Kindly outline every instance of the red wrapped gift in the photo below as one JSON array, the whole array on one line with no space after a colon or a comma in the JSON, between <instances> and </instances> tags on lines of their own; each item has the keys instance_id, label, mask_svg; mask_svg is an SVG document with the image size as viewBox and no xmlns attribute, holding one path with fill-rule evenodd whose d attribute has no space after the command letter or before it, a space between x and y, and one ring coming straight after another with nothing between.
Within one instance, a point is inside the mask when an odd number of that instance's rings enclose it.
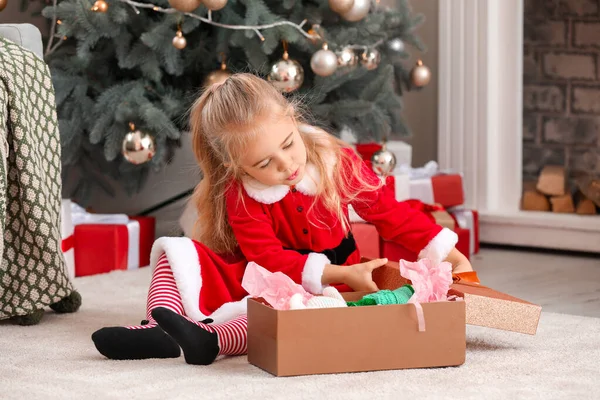
<instances>
[{"instance_id":1,"label":"red wrapped gift","mask_svg":"<svg viewBox=\"0 0 600 400\"><path fill-rule=\"evenodd\" d=\"M413 262L417 260L418 254L412 252L400 245L389 241L381 240L380 248L381 248L381 257L385 257L392 261L397 261L401 259ZM456 228L455 232L458 236L458 242L456 248L470 260L469 247L469 241L470 233L468 229Z\"/></svg>"},{"instance_id":2,"label":"red wrapped gift","mask_svg":"<svg viewBox=\"0 0 600 400\"><path fill-rule=\"evenodd\" d=\"M126 224L82 224L75 226L74 240L75 276L86 276L118 270L134 269L149 265L151 249L155 234L155 219L151 217L134 217Z\"/></svg>"},{"instance_id":3,"label":"red wrapped gift","mask_svg":"<svg viewBox=\"0 0 600 400\"><path fill-rule=\"evenodd\" d=\"M380 257L380 237L374 225L366 223L361 223L359 222L351 224L352 233L362 256L374 259Z\"/></svg>"},{"instance_id":4,"label":"red wrapped gift","mask_svg":"<svg viewBox=\"0 0 600 400\"><path fill-rule=\"evenodd\" d=\"M425 203L430 204L439 204L445 207L452 207L464 204L464 193L462 180L462 176L458 174L438 174L428 178L410 180L410 198L420 200Z\"/></svg>"},{"instance_id":5,"label":"red wrapped gift","mask_svg":"<svg viewBox=\"0 0 600 400\"><path fill-rule=\"evenodd\" d=\"M471 254L475 254L479 252L479 219L477 211L464 208L454 208L449 210L449 211L454 218L457 224L461 228L466 229L470 231L470 238L469 251Z\"/></svg>"}]
</instances>

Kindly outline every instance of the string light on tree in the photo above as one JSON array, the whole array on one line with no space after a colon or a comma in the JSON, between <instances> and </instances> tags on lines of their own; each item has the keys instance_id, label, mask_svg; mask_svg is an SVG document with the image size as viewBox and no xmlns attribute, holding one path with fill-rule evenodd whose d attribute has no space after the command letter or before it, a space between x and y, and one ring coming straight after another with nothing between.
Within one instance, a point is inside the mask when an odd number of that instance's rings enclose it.
<instances>
[{"instance_id":1,"label":"string light on tree","mask_svg":"<svg viewBox=\"0 0 600 400\"><path fill-rule=\"evenodd\" d=\"M381 59L381 54L377 49L373 48L365 51L362 55L361 59L361 63L366 69L371 70L375 69L379 66Z\"/></svg>"},{"instance_id":2,"label":"string light on tree","mask_svg":"<svg viewBox=\"0 0 600 400\"><path fill-rule=\"evenodd\" d=\"M358 57L353 49L349 47L346 47L337 53L337 57L338 67L355 67L358 63Z\"/></svg>"},{"instance_id":3,"label":"string light on tree","mask_svg":"<svg viewBox=\"0 0 600 400\"><path fill-rule=\"evenodd\" d=\"M287 93L294 91L301 87L304 80L304 71L301 65L297 61L290 59L287 50L287 42L283 42L284 50L282 58L272 65L268 78L268 79L276 88L282 92Z\"/></svg>"},{"instance_id":4,"label":"string light on tree","mask_svg":"<svg viewBox=\"0 0 600 400\"><path fill-rule=\"evenodd\" d=\"M351 8L346 12L341 15L342 18L348 21L352 22L356 22L361 20L369 14L371 4L371 0L354 0Z\"/></svg>"},{"instance_id":5,"label":"string light on tree","mask_svg":"<svg viewBox=\"0 0 600 400\"><path fill-rule=\"evenodd\" d=\"M324 77L332 75L336 71L338 64L337 57L335 53L328 49L328 45L325 43L322 49L313 54L310 64L313 71L316 74Z\"/></svg>"},{"instance_id":6,"label":"string light on tree","mask_svg":"<svg viewBox=\"0 0 600 400\"><path fill-rule=\"evenodd\" d=\"M129 124L130 130L126 135L123 141L122 148L122 154L127 161L135 165L139 165L150 161L154 156L156 151L154 139L150 134L137 130L134 124L130 122Z\"/></svg>"},{"instance_id":7,"label":"string light on tree","mask_svg":"<svg viewBox=\"0 0 600 400\"><path fill-rule=\"evenodd\" d=\"M353 7L354 3L355 0L329 0L329 6L331 10L339 14L343 14L349 11Z\"/></svg>"},{"instance_id":8,"label":"string light on tree","mask_svg":"<svg viewBox=\"0 0 600 400\"><path fill-rule=\"evenodd\" d=\"M184 49L187 45L187 41L185 37L184 38L183 33L180 26L178 26L178 29L175 36L172 40L172 43L174 47L180 50Z\"/></svg>"},{"instance_id":9,"label":"string light on tree","mask_svg":"<svg viewBox=\"0 0 600 400\"><path fill-rule=\"evenodd\" d=\"M395 38L387 42L387 47L391 50L397 52L402 52L405 50L405 46L403 41L399 38Z\"/></svg>"},{"instance_id":10,"label":"string light on tree","mask_svg":"<svg viewBox=\"0 0 600 400\"><path fill-rule=\"evenodd\" d=\"M227 69L227 66L225 60L225 55L221 54L222 57L221 68L208 74L203 83L203 85L205 88L209 87L214 84L218 83L222 83L228 78L232 75L231 71Z\"/></svg>"},{"instance_id":11,"label":"string light on tree","mask_svg":"<svg viewBox=\"0 0 600 400\"><path fill-rule=\"evenodd\" d=\"M169 5L175 9L182 12L191 12L197 9L201 4L201 0L168 0Z\"/></svg>"},{"instance_id":12,"label":"string light on tree","mask_svg":"<svg viewBox=\"0 0 600 400\"><path fill-rule=\"evenodd\" d=\"M91 9L92 11L97 12L105 13L108 9L108 4L103 0L97 0L94 4Z\"/></svg>"},{"instance_id":13,"label":"string light on tree","mask_svg":"<svg viewBox=\"0 0 600 400\"><path fill-rule=\"evenodd\" d=\"M412 84L416 87L422 87L426 86L429 82L431 78L431 72L429 68L423 64L422 60L418 60L416 64L413 68L410 73L410 79Z\"/></svg>"}]
</instances>

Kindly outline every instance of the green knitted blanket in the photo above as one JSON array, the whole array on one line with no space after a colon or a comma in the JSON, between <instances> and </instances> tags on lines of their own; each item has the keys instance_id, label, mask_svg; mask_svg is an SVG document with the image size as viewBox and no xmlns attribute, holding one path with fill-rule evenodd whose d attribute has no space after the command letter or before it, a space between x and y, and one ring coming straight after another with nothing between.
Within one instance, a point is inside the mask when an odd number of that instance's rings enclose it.
<instances>
[{"instance_id":1,"label":"green knitted blanket","mask_svg":"<svg viewBox=\"0 0 600 400\"><path fill-rule=\"evenodd\" d=\"M61 164L60 141L53 88L47 64L35 55L10 41L0 38L0 239L0 256L0 319L29 314L33 311L56 302L71 294L73 287L66 274L65 262L61 249L60 214L61 182Z\"/></svg>"}]
</instances>

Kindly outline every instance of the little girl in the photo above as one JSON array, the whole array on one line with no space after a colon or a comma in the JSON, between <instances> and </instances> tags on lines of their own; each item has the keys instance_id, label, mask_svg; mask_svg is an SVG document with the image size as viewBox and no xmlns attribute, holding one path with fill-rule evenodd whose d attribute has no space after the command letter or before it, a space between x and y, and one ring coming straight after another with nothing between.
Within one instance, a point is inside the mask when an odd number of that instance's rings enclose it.
<instances>
[{"instance_id":1,"label":"little girl","mask_svg":"<svg viewBox=\"0 0 600 400\"><path fill-rule=\"evenodd\" d=\"M99 352L110 359L178 358L182 348L187 363L208 365L220 355L246 354L246 293L240 284L248 261L253 261L272 272L281 271L313 294L320 294L325 286L335 284L342 290L378 290L372 279L372 271L386 263L386 258L363 263L350 230L347 206L352 205L357 214L374 225L384 239L396 242L425 258L452 263L454 273L473 271L469 261L454 247L457 241L456 233L432 223L427 216L394 199L393 194L382 185L380 180L345 143L321 130L302 123L296 109L270 83L250 74L237 74L207 89L195 103L191 111L191 127L195 154L204 175L194 194L198 215L194 240L183 237L162 237L155 242L151 256L153 274L148 295L146 320L136 326L103 328L93 334L92 338Z\"/></svg>"}]
</instances>

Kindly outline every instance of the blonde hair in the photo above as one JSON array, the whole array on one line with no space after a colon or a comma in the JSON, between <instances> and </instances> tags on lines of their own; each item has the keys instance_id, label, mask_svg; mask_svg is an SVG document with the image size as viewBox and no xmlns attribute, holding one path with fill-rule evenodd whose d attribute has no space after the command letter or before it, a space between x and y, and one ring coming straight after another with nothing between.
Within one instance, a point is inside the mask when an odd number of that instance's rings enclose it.
<instances>
[{"instance_id":1,"label":"blonde hair","mask_svg":"<svg viewBox=\"0 0 600 400\"><path fill-rule=\"evenodd\" d=\"M243 171L236 161L248 142L260 133L256 126L256 120L278 111L295 119L307 151L307 162L314 164L321 176L313 204L318 200L322 201L326 210L336 215L342 224L345 234L350 230L349 222L343 212L342 205L356 198L361 192L378 189L382 184L367 180L359 173L362 162L357 162L350 152L342 151L349 145L320 129L304 124L297 106L290 102L268 82L252 74L242 73L232 75L223 83L213 85L205 90L193 105L190 114L190 124L194 153L204 176L196 188L192 199L199 215L194 228L194 238L218 253L233 252L237 246L237 241L227 220L226 193L232 180L241 180ZM352 165L352 168L340 168L341 164Z\"/></svg>"}]
</instances>

